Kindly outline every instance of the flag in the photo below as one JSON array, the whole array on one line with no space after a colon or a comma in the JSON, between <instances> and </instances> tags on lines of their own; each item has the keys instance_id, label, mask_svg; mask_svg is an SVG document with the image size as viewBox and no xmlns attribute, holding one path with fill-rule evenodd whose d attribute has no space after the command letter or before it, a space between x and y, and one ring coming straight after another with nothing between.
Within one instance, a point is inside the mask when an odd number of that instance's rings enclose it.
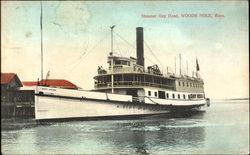
<instances>
[{"instance_id":1,"label":"flag","mask_svg":"<svg viewBox=\"0 0 250 155\"><path fill-rule=\"evenodd\" d=\"M48 71L46 77L44 86L45 85L46 87L47 79L48 79L50 75L50 71Z\"/></svg>"},{"instance_id":2,"label":"flag","mask_svg":"<svg viewBox=\"0 0 250 155\"><path fill-rule=\"evenodd\" d=\"M50 75L50 71L48 71L46 77L46 79L48 79Z\"/></svg>"},{"instance_id":3,"label":"flag","mask_svg":"<svg viewBox=\"0 0 250 155\"><path fill-rule=\"evenodd\" d=\"M196 71L199 71L200 70L198 62L198 59L196 57Z\"/></svg>"}]
</instances>

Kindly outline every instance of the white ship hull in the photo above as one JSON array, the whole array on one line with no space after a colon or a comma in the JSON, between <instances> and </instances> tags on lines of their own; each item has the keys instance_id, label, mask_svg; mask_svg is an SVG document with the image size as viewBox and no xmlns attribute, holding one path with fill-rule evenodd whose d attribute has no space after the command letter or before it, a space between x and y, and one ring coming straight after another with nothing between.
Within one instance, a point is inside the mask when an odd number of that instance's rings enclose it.
<instances>
[{"instance_id":1,"label":"white ship hull","mask_svg":"<svg viewBox=\"0 0 250 155\"><path fill-rule=\"evenodd\" d=\"M161 110L151 106L146 107L145 105L131 103L127 102L128 103L122 102L124 103L106 101L88 100L82 100L82 101L75 99L68 99L56 97L41 96L37 96L36 99L38 102L36 105L36 119L51 119L70 118L93 117L117 116L118 116L141 115L167 113L170 111L168 110Z\"/></svg>"},{"instance_id":2,"label":"white ship hull","mask_svg":"<svg viewBox=\"0 0 250 155\"><path fill-rule=\"evenodd\" d=\"M78 90L73 90L56 88L42 87L37 87L35 97L35 118L38 120L71 119L80 118L98 117L121 116L141 116L148 115L169 113L175 111L196 110L205 105L205 100L193 101L188 102L172 100L165 100L165 102L153 99L150 99L149 103L145 103L135 102L132 101L132 96L128 95L109 94L97 92L84 91ZM162 104L155 103L157 102Z\"/></svg>"}]
</instances>

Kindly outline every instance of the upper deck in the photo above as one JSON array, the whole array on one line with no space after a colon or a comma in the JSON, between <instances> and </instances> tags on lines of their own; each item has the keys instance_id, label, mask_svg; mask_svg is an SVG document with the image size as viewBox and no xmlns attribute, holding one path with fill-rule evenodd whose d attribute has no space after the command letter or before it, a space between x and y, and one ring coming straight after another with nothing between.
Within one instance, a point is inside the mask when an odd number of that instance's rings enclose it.
<instances>
[{"instance_id":1,"label":"upper deck","mask_svg":"<svg viewBox=\"0 0 250 155\"><path fill-rule=\"evenodd\" d=\"M135 58L129 57L131 58L124 57L112 56L108 56L108 60L109 68L105 69L101 67L98 67L98 75L94 77L95 81L95 89L100 90L106 89L121 88L140 88L151 87L176 91L186 91L199 92L203 92L203 79L193 77L176 75L172 73L163 74L160 70L157 65L150 66L146 69L142 66L137 64ZM112 76L113 78L113 85L112 82Z\"/></svg>"}]
</instances>

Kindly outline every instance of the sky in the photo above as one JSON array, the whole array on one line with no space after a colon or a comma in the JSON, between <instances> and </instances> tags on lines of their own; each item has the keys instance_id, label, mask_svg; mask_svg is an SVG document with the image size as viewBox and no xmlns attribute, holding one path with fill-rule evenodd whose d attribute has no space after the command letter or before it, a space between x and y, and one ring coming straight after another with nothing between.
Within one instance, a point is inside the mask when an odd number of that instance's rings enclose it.
<instances>
[{"instance_id":1,"label":"sky","mask_svg":"<svg viewBox=\"0 0 250 155\"><path fill-rule=\"evenodd\" d=\"M43 14L43 29L44 77L50 72L49 78L54 79L66 79L85 89L94 89L94 83L93 77L97 74L97 67L100 66L107 68L107 55L111 51L110 42L110 30L109 26L115 25L114 32L114 52L116 55L129 57L130 56L136 57L136 49L135 45L136 39L136 27L144 27L144 48L146 65L158 64L164 74L167 68L174 73L175 59L181 54L181 63L182 73L191 75L195 69L197 57L199 63L200 69L199 73L204 81L205 92L207 97L216 99L248 97L249 91L249 55L248 51L249 45L249 23L248 18L249 14L248 1L160 1L156 2L150 1L121 1L117 2L111 1L97 1L93 2L87 1L46 1L42 2ZM28 1L24 2L16 1L1 1L1 72L12 72L16 73L22 81L35 81L41 77L41 32L40 25L41 3L37 1ZM155 15L155 18L147 18L142 15ZM168 15L174 16L178 15L179 18L168 18ZM177 59L177 71L180 69L179 64L179 59ZM182 16L182 15L197 16L195 17ZM210 14L212 17L203 17ZM220 17L215 17L216 13ZM166 18L159 18L166 16Z\"/></svg>"}]
</instances>

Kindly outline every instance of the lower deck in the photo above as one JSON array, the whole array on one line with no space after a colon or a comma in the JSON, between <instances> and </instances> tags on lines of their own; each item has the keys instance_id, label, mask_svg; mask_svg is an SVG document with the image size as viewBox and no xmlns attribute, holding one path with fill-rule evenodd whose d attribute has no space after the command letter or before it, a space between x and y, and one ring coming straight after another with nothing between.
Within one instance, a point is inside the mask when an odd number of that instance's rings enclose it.
<instances>
[{"instance_id":1,"label":"lower deck","mask_svg":"<svg viewBox=\"0 0 250 155\"><path fill-rule=\"evenodd\" d=\"M118 89L113 89L113 93L118 94L126 95L130 95L132 96L134 100L138 100L139 102L152 103L150 102L146 102L151 100L164 101L169 101L174 102L176 101L181 102L192 103L190 102L205 100L205 94L203 93L199 93L183 92L179 92L171 90L164 89L148 88L121 88L123 89L116 88ZM97 90L100 92L112 93L112 91L111 89L108 89L104 90Z\"/></svg>"}]
</instances>

